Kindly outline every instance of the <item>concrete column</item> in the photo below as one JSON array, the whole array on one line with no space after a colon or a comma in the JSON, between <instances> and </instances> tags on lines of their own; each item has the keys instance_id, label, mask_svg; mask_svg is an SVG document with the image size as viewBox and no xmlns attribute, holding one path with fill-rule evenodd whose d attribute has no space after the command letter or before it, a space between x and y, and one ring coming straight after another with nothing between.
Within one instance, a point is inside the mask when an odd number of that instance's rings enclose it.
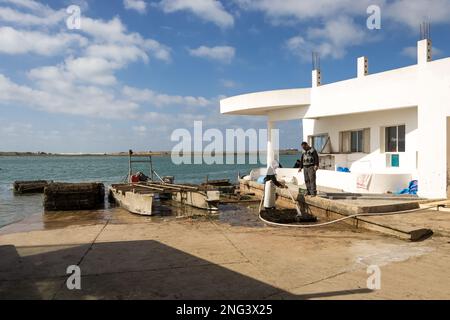
<instances>
[{"instance_id":1,"label":"concrete column","mask_svg":"<svg viewBox=\"0 0 450 320\"><path fill-rule=\"evenodd\" d=\"M432 59L432 43L430 39L419 40L417 47L417 51L418 65L423 64L431 61Z\"/></svg>"},{"instance_id":2,"label":"concrete column","mask_svg":"<svg viewBox=\"0 0 450 320\"><path fill-rule=\"evenodd\" d=\"M368 58L364 56L363 57L359 57L357 61L357 77L360 78L368 75Z\"/></svg>"},{"instance_id":3,"label":"concrete column","mask_svg":"<svg viewBox=\"0 0 450 320\"><path fill-rule=\"evenodd\" d=\"M317 87L321 85L321 71L318 69L316 69L312 71L312 87Z\"/></svg>"},{"instance_id":4,"label":"concrete column","mask_svg":"<svg viewBox=\"0 0 450 320\"><path fill-rule=\"evenodd\" d=\"M269 120L267 124L268 133L267 154L267 168L269 169L272 165L273 161L275 160L274 151L274 145L273 136L272 132L274 128L274 122ZM276 200L276 187L271 182L267 182L265 186L265 191L264 208L274 208Z\"/></svg>"},{"instance_id":5,"label":"concrete column","mask_svg":"<svg viewBox=\"0 0 450 320\"><path fill-rule=\"evenodd\" d=\"M418 120L419 126L419 157L418 161L419 183L419 196L434 199L445 199L447 196L447 165L446 152L447 120L443 114L430 114L429 110L430 104L423 107L419 106Z\"/></svg>"},{"instance_id":6,"label":"concrete column","mask_svg":"<svg viewBox=\"0 0 450 320\"><path fill-rule=\"evenodd\" d=\"M274 128L274 122L270 120L268 120L267 125L268 135L267 154L267 167L269 167L275 159L274 150L273 136L272 132Z\"/></svg>"}]
</instances>

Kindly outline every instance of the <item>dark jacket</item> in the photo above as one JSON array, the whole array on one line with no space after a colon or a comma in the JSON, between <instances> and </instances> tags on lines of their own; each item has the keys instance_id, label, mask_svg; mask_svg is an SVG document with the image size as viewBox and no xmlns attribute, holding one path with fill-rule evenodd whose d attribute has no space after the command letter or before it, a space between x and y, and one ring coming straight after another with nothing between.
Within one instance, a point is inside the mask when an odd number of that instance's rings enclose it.
<instances>
[{"instance_id":1,"label":"dark jacket","mask_svg":"<svg viewBox=\"0 0 450 320\"><path fill-rule=\"evenodd\" d=\"M316 166L319 166L319 156L317 152L314 148L312 148L307 151L304 151L302 154L299 165L300 165L299 168L303 169L305 165L304 164L304 158L306 153L308 153L313 157L314 161L313 160L314 164L312 165Z\"/></svg>"}]
</instances>

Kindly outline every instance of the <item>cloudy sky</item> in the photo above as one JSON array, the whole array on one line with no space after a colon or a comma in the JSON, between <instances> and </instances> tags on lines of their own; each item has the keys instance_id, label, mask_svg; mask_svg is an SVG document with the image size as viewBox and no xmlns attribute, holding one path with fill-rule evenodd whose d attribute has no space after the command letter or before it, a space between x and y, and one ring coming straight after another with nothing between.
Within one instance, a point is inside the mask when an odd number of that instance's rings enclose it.
<instances>
[{"instance_id":1,"label":"cloudy sky","mask_svg":"<svg viewBox=\"0 0 450 320\"><path fill-rule=\"evenodd\" d=\"M194 120L203 120L205 128L265 128L264 119L241 117L220 116L218 101L223 97L254 91L311 86L311 51L320 51L324 83L353 78L356 72L356 58L365 54L369 57L371 73L378 72L415 63L415 46L418 39L420 22L426 20L432 22L432 36L436 58L450 56L450 0L173 0L62 0L46 1L24 0L0 0L0 151L95 152L123 151L132 148L138 150L170 150L175 143L170 141L170 134L177 128L192 129ZM299 121L280 124L282 147L297 147L301 137ZM381 30L370 30L366 27L367 9L372 4L380 5L382 17ZM81 29L68 28L68 8L72 4L81 8ZM69 19L70 26L75 20Z\"/></svg>"}]
</instances>

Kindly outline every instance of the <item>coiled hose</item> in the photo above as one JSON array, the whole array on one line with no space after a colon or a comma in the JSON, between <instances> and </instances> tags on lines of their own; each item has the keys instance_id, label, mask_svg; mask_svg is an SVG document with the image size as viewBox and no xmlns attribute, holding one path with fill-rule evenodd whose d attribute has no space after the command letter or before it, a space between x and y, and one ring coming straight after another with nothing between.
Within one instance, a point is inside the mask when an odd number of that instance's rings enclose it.
<instances>
[{"instance_id":1,"label":"coiled hose","mask_svg":"<svg viewBox=\"0 0 450 320\"><path fill-rule=\"evenodd\" d=\"M284 227L299 228L308 228L321 227L333 224L347 220L359 217L383 216L397 215L404 214L408 214L423 211L437 207L436 205L428 207L415 209L404 211L377 213L357 214L348 216L338 219L324 223L303 225L301 224L289 224L277 223L268 221L261 216L261 211L259 214L259 219L263 222L269 225L274 226Z\"/></svg>"},{"instance_id":2,"label":"coiled hose","mask_svg":"<svg viewBox=\"0 0 450 320\"><path fill-rule=\"evenodd\" d=\"M431 209L438 208L438 205L428 206L429 207L420 208L409 210L392 212L376 213L371 213L355 214L331 221L323 223L315 224L288 224L271 222L263 218L261 214L262 210L261 210L264 199L264 194L261 201L259 213L259 219L263 222L269 225L274 226L280 227L301 228L309 228L322 227L330 225L344 221L350 219L361 217L383 216L400 215L414 213ZM298 204L294 199L290 190L288 191L296 205L297 211L299 211Z\"/></svg>"}]
</instances>

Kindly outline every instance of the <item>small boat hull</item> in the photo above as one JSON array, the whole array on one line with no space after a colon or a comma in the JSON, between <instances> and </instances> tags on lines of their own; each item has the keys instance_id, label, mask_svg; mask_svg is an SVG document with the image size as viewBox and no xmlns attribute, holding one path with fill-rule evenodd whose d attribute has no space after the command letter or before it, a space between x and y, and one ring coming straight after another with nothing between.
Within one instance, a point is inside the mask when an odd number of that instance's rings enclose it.
<instances>
[{"instance_id":1,"label":"small boat hull","mask_svg":"<svg viewBox=\"0 0 450 320\"><path fill-rule=\"evenodd\" d=\"M220 200L220 192L216 191L212 191L198 192L188 191L190 192L178 192L173 194L172 199L182 204L185 204L195 208L211 211L218 211L218 207Z\"/></svg>"},{"instance_id":2,"label":"small boat hull","mask_svg":"<svg viewBox=\"0 0 450 320\"><path fill-rule=\"evenodd\" d=\"M121 184L119 185L114 185L110 187L110 197L119 205L130 212L135 214L149 216L153 215L153 209L156 197L160 198L161 195L170 196L172 200L178 202L182 205L188 205L188 206L204 210L213 211L218 211L218 207L220 200L220 191L209 191L197 190L190 186L186 186L187 189L182 189L177 187L179 191L173 191L177 189L173 189L169 194L167 188L168 185L157 185L153 184L152 186L140 184Z\"/></svg>"},{"instance_id":3,"label":"small boat hull","mask_svg":"<svg viewBox=\"0 0 450 320\"><path fill-rule=\"evenodd\" d=\"M151 216L153 213L153 204L155 195L151 193L147 194L136 193L135 190L127 191L123 191L115 187L110 187L110 196L112 196L116 203L131 213L146 216Z\"/></svg>"}]
</instances>

